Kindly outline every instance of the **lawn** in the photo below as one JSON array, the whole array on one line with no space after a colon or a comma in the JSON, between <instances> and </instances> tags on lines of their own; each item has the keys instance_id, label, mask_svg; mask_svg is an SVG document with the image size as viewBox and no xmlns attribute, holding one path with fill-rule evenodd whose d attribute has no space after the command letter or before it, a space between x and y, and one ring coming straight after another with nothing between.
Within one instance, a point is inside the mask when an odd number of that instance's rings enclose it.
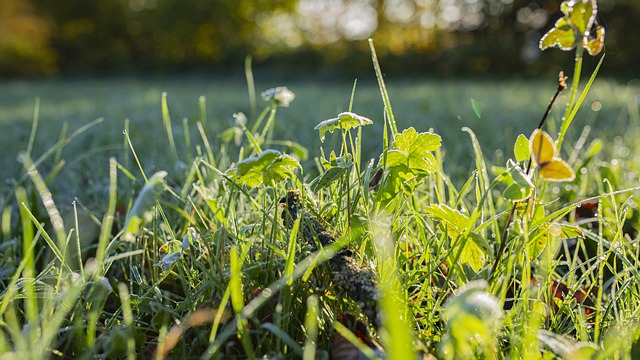
<instances>
[{"instance_id":1,"label":"lawn","mask_svg":"<svg viewBox=\"0 0 640 360\"><path fill-rule=\"evenodd\" d=\"M169 153L162 121L161 104L162 93L167 93L168 105L176 136L183 138L182 119L188 119L192 137L198 135L194 123L201 117L199 100L202 95L206 101L206 125L214 143L217 134L233 124L233 114L238 112L251 113L246 81L242 73L231 76L176 76L163 79L135 78L8 81L0 84L0 141L6 147L0 162L4 178L17 178L23 169L17 161L17 153L24 150L29 137L36 99L40 98L39 115L40 122L33 152L40 154L55 143L64 128L68 134L99 117L104 120L63 149L64 156L76 172L103 171L109 156L122 156L125 119L129 119L130 135L142 162L151 171L166 168ZM465 176L471 167L472 149L461 128L472 128L492 162L501 163L511 155L515 137L538 122L555 90L554 79L497 79L487 80L443 79L417 77L409 79L386 79L398 125L404 127L412 126L421 131L432 129L443 137L448 170L458 177ZM313 127L322 120L328 119L347 109L354 79L324 79L262 80L258 77L255 84L259 106L267 104L259 98L259 92L277 86L286 86L297 95L290 107L279 110L275 131L275 138L295 141L310 149L309 166L319 154L320 141ZM573 139L577 138L584 126L591 126L590 138L602 138L609 158L622 156L634 161L638 125L640 121L638 112L640 82L623 83L612 79L597 79L578 115L580 129L573 129ZM353 110L374 120L374 125L363 129L366 138L380 138L382 133L383 107L373 73L363 75L358 81ZM362 143L365 157L370 157L382 150L378 140ZM550 125L555 129L563 112L562 106L556 106L551 113ZM477 101L482 109L479 119L472 106L471 100ZM329 138L324 146L335 147L338 138ZM567 101L564 93L557 102ZM185 142L178 140L178 147Z\"/></svg>"},{"instance_id":2,"label":"lawn","mask_svg":"<svg viewBox=\"0 0 640 360\"><path fill-rule=\"evenodd\" d=\"M0 255L0 351L19 357L123 357L224 358L228 357L313 358L360 356L399 358L476 358L627 357L638 351L640 292L637 230L640 217L636 202L640 156L640 83L597 78L577 113L560 152L554 155L552 145L532 135L558 85L557 77L530 79L385 79L392 110L386 110L373 71L359 78L350 107L354 79L276 79L256 73L256 107L252 107L245 77L240 75L195 77L34 80L10 81L0 84L0 142L3 146L0 204L3 210ZM561 93L543 128L556 140L569 91ZM577 175L561 183L543 168L563 158ZM260 91L286 85L296 96L287 107L279 97L261 100ZM30 159L47 154L32 172L29 158L17 155L29 148L36 98L38 123ZM331 118L320 130L333 130L322 143L316 125ZM529 154L538 159L538 170L528 173ZM544 151L528 145L529 138L548 146ZM240 111L249 119L243 126L233 120ZM79 134L73 133L96 119L102 120ZM168 111L163 112L163 92Z\"/></svg>"}]
</instances>

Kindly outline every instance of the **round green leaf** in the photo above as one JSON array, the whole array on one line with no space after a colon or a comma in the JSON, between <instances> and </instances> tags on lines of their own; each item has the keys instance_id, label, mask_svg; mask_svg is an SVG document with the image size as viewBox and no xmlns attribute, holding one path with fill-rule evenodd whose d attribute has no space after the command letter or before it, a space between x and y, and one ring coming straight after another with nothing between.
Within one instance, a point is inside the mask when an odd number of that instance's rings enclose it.
<instances>
[{"instance_id":1,"label":"round green leaf","mask_svg":"<svg viewBox=\"0 0 640 360\"><path fill-rule=\"evenodd\" d=\"M514 147L514 154L517 162L521 162L529 159L530 155L530 151L529 140L525 135L521 134L517 138Z\"/></svg>"}]
</instances>

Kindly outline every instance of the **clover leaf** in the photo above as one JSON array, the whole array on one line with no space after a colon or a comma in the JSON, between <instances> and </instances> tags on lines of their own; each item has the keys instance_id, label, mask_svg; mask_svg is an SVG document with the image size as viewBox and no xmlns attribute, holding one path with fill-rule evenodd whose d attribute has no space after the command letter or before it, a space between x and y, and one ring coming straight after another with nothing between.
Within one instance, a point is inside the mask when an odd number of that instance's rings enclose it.
<instances>
[{"instance_id":1,"label":"clover leaf","mask_svg":"<svg viewBox=\"0 0 640 360\"><path fill-rule=\"evenodd\" d=\"M262 183L266 183L270 184L292 177L296 168L300 168L300 163L293 157L287 154L283 154L276 150L266 150L256 157L249 157L237 163L236 168L231 169L229 173L233 175L238 183L245 186L249 189L253 189Z\"/></svg>"},{"instance_id":2,"label":"clover leaf","mask_svg":"<svg viewBox=\"0 0 640 360\"><path fill-rule=\"evenodd\" d=\"M363 116L350 112L343 112L338 115L338 117L322 121L313 130L319 130L320 136L321 141L323 142L325 138L326 131L332 132L337 128L343 130L348 130L362 126L367 125L373 124L373 121Z\"/></svg>"}]
</instances>

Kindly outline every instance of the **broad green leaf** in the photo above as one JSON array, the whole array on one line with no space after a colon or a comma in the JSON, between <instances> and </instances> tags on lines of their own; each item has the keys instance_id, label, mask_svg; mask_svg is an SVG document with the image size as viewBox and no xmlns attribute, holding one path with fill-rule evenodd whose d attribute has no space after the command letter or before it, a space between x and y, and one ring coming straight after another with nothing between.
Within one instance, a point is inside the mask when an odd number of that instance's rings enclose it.
<instances>
[{"instance_id":1,"label":"broad green leaf","mask_svg":"<svg viewBox=\"0 0 640 360\"><path fill-rule=\"evenodd\" d=\"M561 9L569 19L570 22L580 34L583 34L592 27L597 11L597 5L595 4L595 0L569 0L571 1L566 1L561 5Z\"/></svg>"},{"instance_id":2,"label":"broad green leaf","mask_svg":"<svg viewBox=\"0 0 640 360\"><path fill-rule=\"evenodd\" d=\"M388 168L395 167L393 166L399 165L403 165L407 166L408 159L408 155L405 152L397 150L389 150L387 154L386 164ZM382 160L382 155L381 157L381 162Z\"/></svg>"},{"instance_id":3,"label":"broad green leaf","mask_svg":"<svg viewBox=\"0 0 640 360\"><path fill-rule=\"evenodd\" d=\"M394 137L394 147L399 150L403 151L413 156L420 156L427 152L434 151L440 148L441 140L439 135L427 132L419 133L412 127L410 127Z\"/></svg>"},{"instance_id":4,"label":"broad green leaf","mask_svg":"<svg viewBox=\"0 0 640 360\"><path fill-rule=\"evenodd\" d=\"M526 199L530 197L533 192L534 186L529 177L521 170L519 166L515 166L510 169L510 176L513 181L503 192L503 197L508 200L513 201L521 201Z\"/></svg>"},{"instance_id":5,"label":"broad green leaf","mask_svg":"<svg viewBox=\"0 0 640 360\"><path fill-rule=\"evenodd\" d=\"M532 194L532 188L528 187L524 187L514 182L511 184L503 191L502 196L507 200L515 202L524 200L529 198Z\"/></svg>"},{"instance_id":6,"label":"broad green leaf","mask_svg":"<svg viewBox=\"0 0 640 360\"><path fill-rule=\"evenodd\" d=\"M343 112L338 115L338 117L322 121L313 130L319 130L320 138L324 142L326 130L332 133L336 129L347 130L361 126L373 124L373 121L363 116L350 112Z\"/></svg>"},{"instance_id":7,"label":"broad green leaf","mask_svg":"<svg viewBox=\"0 0 640 360\"><path fill-rule=\"evenodd\" d=\"M144 186L136 198L131 209L128 214L125 222L123 238L128 241L133 241L135 235L143 224L149 222L153 214L153 210L157 200L160 195L165 189L165 184L164 179L167 175L167 171L160 171L153 175Z\"/></svg>"},{"instance_id":8,"label":"broad green leaf","mask_svg":"<svg viewBox=\"0 0 640 360\"><path fill-rule=\"evenodd\" d=\"M432 172L436 170L435 165L436 160L431 152L439 149L441 141L440 136L429 132L418 133L412 126L399 134L397 134L393 142L394 149L389 151L387 155L387 167L392 167L400 164L405 165L413 170Z\"/></svg>"},{"instance_id":9,"label":"broad green leaf","mask_svg":"<svg viewBox=\"0 0 640 360\"><path fill-rule=\"evenodd\" d=\"M320 176L318 181L314 189L316 191L324 188L330 185L341 178L344 173L346 173L346 168L336 167L332 167L326 171Z\"/></svg>"},{"instance_id":10,"label":"broad green leaf","mask_svg":"<svg viewBox=\"0 0 640 360\"><path fill-rule=\"evenodd\" d=\"M399 193L404 192L408 194L412 194L419 181L421 178L413 173L409 168L404 165L396 165L398 166L391 167L383 183L385 185L379 190L380 192L381 199L386 201L394 199Z\"/></svg>"},{"instance_id":11,"label":"broad green leaf","mask_svg":"<svg viewBox=\"0 0 640 360\"><path fill-rule=\"evenodd\" d=\"M466 215L444 204L433 204L428 207L425 210L431 217L439 221L445 226L450 237L455 238L460 234L470 229L471 224L471 219Z\"/></svg>"},{"instance_id":12,"label":"broad green leaf","mask_svg":"<svg viewBox=\"0 0 640 360\"><path fill-rule=\"evenodd\" d=\"M489 243L486 238L479 234L474 232L470 232L469 235L470 239L486 254L493 254L493 248Z\"/></svg>"},{"instance_id":13,"label":"broad green leaf","mask_svg":"<svg viewBox=\"0 0 640 360\"><path fill-rule=\"evenodd\" d=\"M296 168L300 168L299 162L294 158L288 155L280 153L278 150L264 150L259 156L247 158L237 163L236 168L228 172L233 175L238 183L245 185L248 189L252 189L258 186L262 183L271 183L280 181L292 177Z\"/></svg>"},{"instance_id":14,"label":"broad green leaf","mask_svg":"<svg viewBox=\"0 0 640 360\"><path fill-rule=\"evenodd\" d=\"M524 134L519 134L514 145L514 154L517 162L521 162L529 159L530 155L530 147L528 138Z\"/></svg>"},{"instance_id":15,"label":"broad green leaf","mask_svg":"<svg viewBox=\"0 0 640 360\"><path fill-rule=\"evenodd\" d=\"M516 166L512 168L510 172L511 176L515 183L523 187L526 187L533 188L534 186L529 176L524 173L522 169L518 166Z\"/></svg>"},{"instance_id":16,"label":"broad green leaf","mask_svg":"<svg viewBox=\"0 0 640 360\"><path fill-rule=\"evenodd\" d=\"M300 164L297 160L289 155L281 154L277 159L267 166L266 172L264 172L264 182L269 183L276 182L284 180L293 176L295 169L300 168Z\"/></svg>"},{"instance_id":17,"label":"broad green leaf","mask_svg":"<svg viewBox=\"0 0 640 360\"><path fill-rule=\"evenodd\" d=\"M544 50L550 47L557 47L564 51L568 51L572 49L576 46L576 42L579 41L578 34L576 34L575 30L570 24L567 19L563 17L557 20L554 27L545 34L541 39L539 45L540 50Z\"/></svg>"},{"instance_id":18,"label":"broad green leaf","mask_svg":"<svg viewBox=\"0 0 640 360\"><path fill-rule=\"evenodd\" d=\"M468 240L465 243L459 258L462 263L466 263L477 272L483 267L487 259L486 252L481 249L475 241L469 241L475 239L472 237Z\"/></svg>"}]
</instances>

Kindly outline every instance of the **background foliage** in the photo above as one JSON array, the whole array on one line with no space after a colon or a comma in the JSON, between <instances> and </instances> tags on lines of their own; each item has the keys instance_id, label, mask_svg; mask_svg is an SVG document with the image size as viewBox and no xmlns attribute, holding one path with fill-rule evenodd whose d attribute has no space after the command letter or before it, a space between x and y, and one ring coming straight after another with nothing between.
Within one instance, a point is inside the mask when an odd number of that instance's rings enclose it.
<instances>
[{"instance_id":1,"label":"background foliage","mask_svg":"<svg viewBox=\"0 0 640 360\"><path fill-rule=\"evenodd\" d=\"M312 67L322 62L333 66L334 71L361 72L369 68L366 38L375 37L380 57L384 57L388 74L417 71L430 74L469 74L504 73L539 74L549 62L568 63L560 52L548 52L541 56L537 48L538 39L557 19L560 0L332 0L328 1L298 0L265 1L261 0L200 0L185 2L177 0L107 0L99 1L61 0L53 4L47 0L0 1L0 75L11 76L63 74L97 74L129 72L139 73L211 69L240 63L248 53L259 63ZM640 19L640 3L633 0L600 0L599 20L607 30L607 51L609 55L603 73L628 77L637 75L640 62L640 49L633 40L635 19Z\"/></svg>"}]
</instances>

